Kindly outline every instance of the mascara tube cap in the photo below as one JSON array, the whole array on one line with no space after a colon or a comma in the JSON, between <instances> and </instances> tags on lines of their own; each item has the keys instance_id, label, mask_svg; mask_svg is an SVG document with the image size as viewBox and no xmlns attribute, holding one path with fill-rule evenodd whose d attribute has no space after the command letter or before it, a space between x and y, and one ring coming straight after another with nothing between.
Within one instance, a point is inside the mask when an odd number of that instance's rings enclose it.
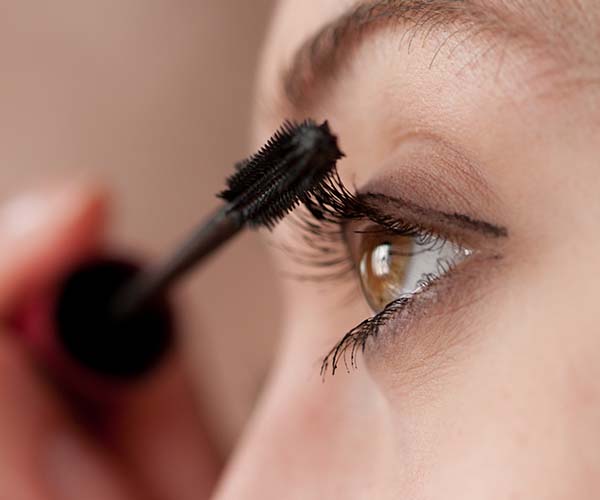
<instances>
[{"instance_id":1,"label":"mascara tube cap","mask_svg":"<svg viewBox=\"0 0 600 500\"><path fill-rule=\"evenodd\" d=\"M128 259L109 257L95 257L79 263L57 281L31 293L17 309L11 321L13 328L38 362L59 385L75 395L89 401L112 401L122 393L123 389L150 374L159 365L173 342L174 319L170 305L165 297L157 299L126 319L115 321L110 314L112 300L118 290L141 270L140 266Z\"/></svg>"}]
</instances>

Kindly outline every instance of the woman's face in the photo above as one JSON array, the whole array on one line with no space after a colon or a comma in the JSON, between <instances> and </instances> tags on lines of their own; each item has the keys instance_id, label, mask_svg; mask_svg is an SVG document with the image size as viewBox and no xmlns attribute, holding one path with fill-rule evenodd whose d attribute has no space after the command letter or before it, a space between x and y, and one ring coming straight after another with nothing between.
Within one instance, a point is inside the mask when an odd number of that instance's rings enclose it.
<instances>
[{"instance_id":1,"label":"woman's face","mask_svg":"<svg viewBox=\"0 0 600 500\"><path fill-rule=\"evenodd\" d=\"M328 120L346 156L338 165L347 188L369 198L390 225L382 229L380 220L340 220L337 237L320 227L306 238L298 227L286 222L275 234L276 246L293 246L292 250L275 254L284 275L323 276L319 282L285 277L286 323L277 360L250 427L222 485L219 498L434 498L438 499L600 498L600 328L598 280L600 273L600 5L592 1L434 0L383 0L360 6L349 0L284 0L279 6L265 51L260 77L255 142L262 143L285 118ZM321 378L321 360L352 328L391 303L385 312L347 338ZM345 268L342 278L324 279Z\"/></svg>"}]
</instances>

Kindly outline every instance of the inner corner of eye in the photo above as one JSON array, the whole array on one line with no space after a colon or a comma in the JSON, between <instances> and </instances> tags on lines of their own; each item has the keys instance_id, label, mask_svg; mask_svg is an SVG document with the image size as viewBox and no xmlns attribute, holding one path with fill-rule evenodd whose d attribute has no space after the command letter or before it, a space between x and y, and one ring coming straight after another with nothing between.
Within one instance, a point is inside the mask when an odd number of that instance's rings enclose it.
<instances>
[{"instance_id":1,"label":"inner corner of eye","mask_svg":"<svg viewBox=\"0 0 600 500\"><path fill-rule=\"evenodd\" d=\"M457 265L472 254L472 251L460 245L445 239L428 237L410 234L391 234L380 232L365 232L354 234L358 239L354 253L355 267L359 275L361 287L366 300L374 312L380 312L390 303L402 297L409 297L425 289L435 281L441 278Z\"/></svg>"}]
</instances>

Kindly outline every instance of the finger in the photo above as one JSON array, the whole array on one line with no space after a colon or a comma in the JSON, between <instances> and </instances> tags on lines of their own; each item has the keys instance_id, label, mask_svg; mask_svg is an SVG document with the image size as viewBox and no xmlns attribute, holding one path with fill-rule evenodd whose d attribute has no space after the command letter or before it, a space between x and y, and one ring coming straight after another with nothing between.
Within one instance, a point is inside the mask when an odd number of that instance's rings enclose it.
<instances>
[{"instance_id":1,"label":"finger","mask_svg":"<svg viewBox=\"0 0 600 500\"><path fill-rule=\"evenodd\" d=\"M106 193L96 185L72 183L54 188L22 195L0 207L0 315L6 315L25 290L33 289L59 275L76 260L97 247L102 237L106 218Z\"/></svg>"},{"instance_id":2,"label":"finger","mask_svg":"<svg viewBox=\"0 0 600 500\"><path fill-rule=\"evenodd\" d=\"M52 388L44 384L14 340L4 332L0 336L0 498L18 500L72 500L84 498L88 500L129 500L137 498L123 473L118 470L108 454L94 445L77 426L64 410Z\"/></svg>"},{"instance_id":3,"label":"finger","mask_svg":"<svg viewBox=\"0 0 600 500\"><path fill-rule=\"evenodd\" d=\"M134 498L125 478L117 469L107 452L101 450L79 429L60 399L35 369L13 335L0 330L0 498L32 500L45 499L67 500L84 497L88 499L114 498L119 499ZM80 256L96 245L104 224L104 196L95 188L71 185L62 188L26 196L0 209L0 313L8 314L10 307L26 289L61 272Z\"/></svg>"}]
</instances>

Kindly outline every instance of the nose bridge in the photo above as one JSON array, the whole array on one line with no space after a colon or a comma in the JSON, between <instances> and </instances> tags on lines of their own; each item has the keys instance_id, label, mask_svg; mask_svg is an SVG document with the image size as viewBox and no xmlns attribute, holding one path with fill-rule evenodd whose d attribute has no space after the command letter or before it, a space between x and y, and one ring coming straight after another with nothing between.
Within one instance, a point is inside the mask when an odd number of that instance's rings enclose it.
<instances>
[{"instance_id":1,"label":"nose bridge","mask_svg":"<svg viewBox=\"0 0 600 500\"><path fill-rule=\"evenodd\" d=\"M215 498L221 500L233 500L283 498L368 498L363 488L365 484L381 484L377 477L385 472L386 448L381 420L380 405L374 404L366 386L365 375L358 372L328 379L323 383L318 376L306 378L285 370L275 375L262 397L260 402L241 442L223 477Z\"/></svg>"}]
</instances>

